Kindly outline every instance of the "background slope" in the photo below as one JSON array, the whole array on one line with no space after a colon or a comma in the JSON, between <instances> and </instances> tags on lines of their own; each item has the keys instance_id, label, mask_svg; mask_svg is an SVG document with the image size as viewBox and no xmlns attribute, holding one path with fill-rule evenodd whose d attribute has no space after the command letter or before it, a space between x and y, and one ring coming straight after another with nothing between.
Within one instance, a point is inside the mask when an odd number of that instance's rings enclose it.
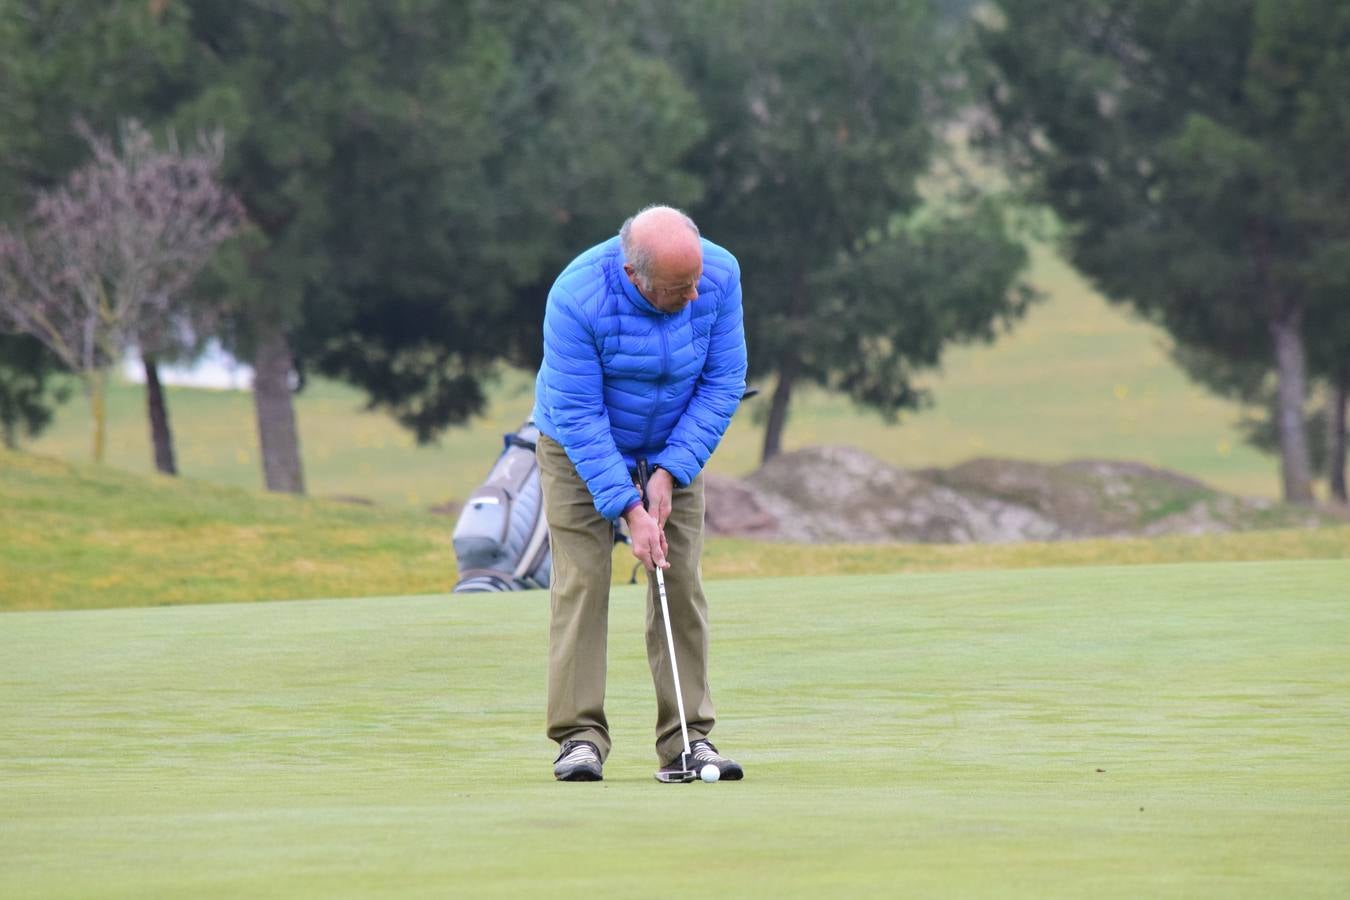
<instances>
[{"instance_id":1,"label":"background slope","mask_svg":"<svg viewBox=\"0 0 1350 900\"><path fill-rule=\"evenodd\" d=\"M0 450L0 610L73 609L445 592L457 581L449 518L406 509L362 506L220 486L191 479L136 475L104 467ZM707 541L703 563L704 576L806 575L1216 559L1350 558L1350 526L1127 541L1110 540L996 545L797 545L714 538ZM615 545L613 579L627 582L635 566L627 546Z\"/></svg>"},{"instance_id":2,"label":"background slope","mask_svg":"<svg viewBox=\"0 0 1350 900\"><path fill-rule=\"evenodd\" d=\"M995 455L1054 462L1081 457L1129 459L1177 470L1234 493L1273 497L1279 493L1277 461L1243 445L1235 424L1240 410L1191 383L1165 353L1165 334L1107 303L1047 249L1037 251L1030 279L1047 297L1024 322L994 345L952 348L942 371L925 379L933 389L936 405L891 427L836 395L805 388L796 394L783 449L826 443L850 443L892 464L914 467L955 464L972 457ZM509 371L495 389L488 416L447 434L438 447L419 447L384 415L361 412L360 394L339 384L316 380L296 399L308 488L315 495L359 495L386 504L421 507L465 496L481 481L501 447L501 434L520 425L532 403L532 375ZM262 486L251 397L243 393L173 388L168 394L181 471L188 476L250 488ZM123 384L112 389L108 462L131 471L152 471L142 388ZM754 420L767 401L768 391L741 412L710 466L710 471L743 476L758 466L763 430ZM75 460L88 459L87 411L78 396L62 409L51 431L32 445L33 451ZM747 302L771 302L746 285Z\"/></svg>"}]
</instances>

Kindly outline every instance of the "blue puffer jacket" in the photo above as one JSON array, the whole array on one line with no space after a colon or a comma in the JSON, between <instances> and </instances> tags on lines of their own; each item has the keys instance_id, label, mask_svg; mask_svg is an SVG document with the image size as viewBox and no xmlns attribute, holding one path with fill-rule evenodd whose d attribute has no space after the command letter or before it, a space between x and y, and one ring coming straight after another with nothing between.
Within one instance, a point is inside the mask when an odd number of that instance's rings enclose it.
<instances>
[{"instance_id":1,"label":"blue puffer jacket","mask_svg":"<svg viewBox=\"0 0 1350 900\"><path fill-rule=\"evenodd\" d=\"M640 496L631 481L636 459L643 457L669 471L678 485L687 485L699 474L725 432L744 390L747 360L742 317L739 265L729 251L703 239L703 270L697 298L676 314L663 313L646 300L625 276L620 242L617 236L584 252L563 271L550 290L544 324L544 360L537 377L534 419L540 431L557 441L565 450L593 496L596 509L607 519L615 520Z\"/></svg>"}]
</instances>

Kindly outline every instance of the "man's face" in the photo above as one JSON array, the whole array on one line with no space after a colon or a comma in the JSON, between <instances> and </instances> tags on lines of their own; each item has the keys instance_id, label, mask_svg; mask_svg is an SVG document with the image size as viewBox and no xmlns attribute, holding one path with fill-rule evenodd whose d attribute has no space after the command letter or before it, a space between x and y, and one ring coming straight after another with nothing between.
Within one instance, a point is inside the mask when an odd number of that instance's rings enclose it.
<instances>
[{"instance_id":1,"label":"man's face","mask_svg":"<svg viewBox=\"0 0 1350 900\"><path fill-rule=\"evenodd\" d=\"M678 313L698 296L697 286L702 274L702 260L698 259L684 263L672 265L655 265L652 277L647 280L638 275L631 265L625 264L625 272L642 295L657 308L666 313Z\"/></svg>"}]
</instances>

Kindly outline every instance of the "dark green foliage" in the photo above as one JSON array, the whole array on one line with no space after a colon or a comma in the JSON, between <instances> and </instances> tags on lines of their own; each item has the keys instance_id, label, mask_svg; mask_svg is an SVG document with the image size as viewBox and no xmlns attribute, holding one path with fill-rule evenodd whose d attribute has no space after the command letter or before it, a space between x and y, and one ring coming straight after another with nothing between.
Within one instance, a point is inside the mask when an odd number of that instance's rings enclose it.
<instances>
[{"instance_id":1,"label":"dark green foliage","mask_svg":"<svg viewBox=\"0 0 1350 900\"><path fill-rule=\"evenodd\" d=\"M1022 263L1021 250L1007 238L998 215L985 209L972 221L954 216L920 229L906 224L921 202L918 183L932 163L946 109L938 88L949 48L930 3L911 0L825 5L803 1L711 2L654 8L644 33L688 81L708 122L707 137L695 148L689 164L706 179L703 199L690 210L708 235L731 249L741 260L752 376L776 375L777 387L766 435L765 456L776 453L794 381L803 380L835 386L889 415L922 402L910 379L915 370L937 364L944 342L991 332L994 321L1015 318L1025 306L1026 295L1008 290Z\"/></svg>"},{"instance_id":2,"label":"dark green foliage","mask_svg":"<svg viewBox=\"0 0 1350 900\"><path fill-rule=\"evenodd\" d=\"M1295 211L1300 227L1308 233L1308 251L1295 274L1305 284L1308 306L1308 361L1314 373L1334 383L1350 381L1350 166L1350 51L1350 6L1338 0L1288 0L1263 4L1258 8L1259 38L1257 47L1262 78L1257 87L1260 101L1278 114L1280 156L1299 179Z\"/></svg>"},{"instance_id":3,"label":"dark green foliage","mask_svg":"<svg viewBox=\"0 0 1350 900\"><path fill-rule=\"evenodd\" d=\"M0 217L7 218L29 207L34 190L53 186L86 158L88 147L73 127L78 119L87 123L95 134L115 134L119 119L135 117L155 126L192 90L184 75L195 66L184 28L188 13L181 3L157 3L144 0L114 0L92 4L69 0L0 0Z\"/></svg>"},{"instance_id":4,"label":"dark green foliage","mask_svg":"<svg viewBox=\"0 0 1350 900\"><path fill-rule=\"evenodd\" d=\"M1255 412L1245 415L1239 424L1245 442L1267 454L1279 454L1280 440L1276 425L1277 408L1274 398L1268 394L1263 405L1257 407ZM1326 407L1308 407L1304 414L1308 426L1310 457L1313 471L1319 475L1326 476L1330 462L1327 415Z\"/></svg>"},{"instance_id":5,"label":"dark green foliage","mask_svg":"<svg viewBox=\"0 0 1350 900\"><path fill-rule=\"evenodd\" d=\"M675 159L700 132L692 101L669 70L632 52L618 34L596 29L606 4L488 4L422 0L397 4L293 2L283 12L202 0L191 4L193 38L215 56L215 68L191 114L223 123L234 137L231 178L248 206L261 237L232 293L249 315L277 320L289 329L299 359L366 389L372 406L386 408L423 441L483 408L483 382L505 354L526 358L539 342L539 320L547 281L567 259L655 192L682 200L692 196L697 182L675 169Z\"/></svg>"},{"instance_id":6,"label":"dark green foliage","mask_svg":"<svg viewBox=\"0 0 1350 900\"><path fill-rule=\"evenodd\" d=\"M222 127L227 135L227 179L247 207L252 226L196 288L203 301L230 313L215 323L235 351L251 357L258 335L283 331L299 366L347 379L424 441L483 408L483 385L501 359L530 366L540 351L540 322L548 283L568 260L648 202L689 207L709 236L731 248L744 264L747 320L755 374L779 374L785 400L795 377L837 387L889 415L922 402L910 375L937 362L947 340L986 338L1025 307L1026 294L1007 290L1023 260L997 212L976 201L921 220L918 181L929 169L949 105L943 94L953 30L969 3L873 0L830 7L801 0L656 4L644 0L494 3L473 0L344 0L109 2L91 13L72 0L0 0L0 71L17 87L0 101L0 204L67 171L78 158L69 120L133 115L186 134L199 127Z\"/></svg>"},{"instance_id":7,"label":"dark green foliage","mask_svg":"<svg viewBox=\"0 0 1350 900\"><path fill-rule=\"evenodd\" d=\"M993 140L1014 170L1026 177L1034 198L1049 204L1066 224L1069 256L1111 299L1129 304L1167 328L1180 345L1203 354L1192 359L1279 371L1280 436L1287 492L1306 500L1307 451L1299 412L1304 384L1304 353L1311 374L1326 374L1350 349L1350 302L1346 302L1350 192L1343 162L1350 147L1350 66L1342 49L1350 42L1350 12L1338 0L1140 0L1064 3L1053 0L1001 0L979 33L989 63L988 100L999 126Z\"/></svg>"},{"instance_id":8,"label":"dark green foliage","mask_svg":"<svg viewBox=\"0 0 1350 900\"><path fill-rule=\"evenodd\" d=\"M691 97L668 67L637 52L608 2L498 4L441 0L239 3L211 0L112 2L92 11L75 2L0 2L0 211L21 209L30 190L61 178L83 155L71 125L78 116L104 132L115 117L132 115L188 133L199 127L223 127L228 137L227 179L246 204L253 228L199 289L204 300L231 313L217 322L231 347L250 358L258 331L287 331L299 364L350 380L424 439L482 409L482 383L504 354L525 362L536 352L546 283L568 258L656 195L683 204L697 195L698 181L676 163L703 129Z\"/></svg>"},{"instance_id":9,"label":"dark green foliage","mask_svg":"<svg viewBox=\"0 0 1350 900\"><path fill-rule=\"evenodd\" d=\"M980 4L980 0L935 0L934 6L942 18L954 22L958 22L967 18Z\"/></svg>"},{"instance_id":10,"label":"dark green foliage","mask_svg":"<svg viewBox=\"0 0 1350 900\"><path fill-rule=\"evenodd\" d=\"M927 400L927 392L913 386L916 373L939 365L947 343L994 340L1002 327L1009 327L1023 314L1035 295L1026 287L1013 285L1028 261L1024 247L1008 238L1003 213L996 203L987 202L968 210L898 223L812 278L809 289L817 299L815 322L804 346L819 360L824 382L892 419L899 410L917 408Z\"/></svg>"},{"instance_id":11,"label":"dark green foliage","mask_svg":"<svg viewBox=\"0 0 1350 900\"><path fill-rule=\"evenodd\" d=\"M60 371L59 361L39 342L30 336L0 334L0 439L7 448L15 449L21 437L36 437L50 424L54 408L69 399L70 385L54 376Z\"/></svg>"},{"instance_id":12,"label":"dark green foliage","mask_svg":"<svg viewBox=\"0 0 1350 900\"><path fill-rule=\"evenodd\" d=\"M1280 162L1296 180L1290 203L1290 217L1306 238L1305 250L1292 264L1290 278L1299 284L1306 307L1304 334L1310 372L1325 382L1330 403L1308 413L1310 455L1314 471L1327 476L1333 495L1344 501L1345 435L1341 421L1329 417L1350 383L1350 167L1350 52L1350 6L1335 0L1290 0L1257 4L1252 90L1253 99L1274 121L1272 141ZM1268 393L1256 396L1258 411L1243 422L1250 443L1271 452L1279 447L1278 408Z\"/></svg>"},{"instance_id":13,"label":"dark green foliage","mask_svg":"<svg viewBox=\"0 0 1350 900\"><path fill-rule=\"evenodd\" d=\"M1184 340L1226 347L1270 343L1251 340L1267 316L1258 312L1270 299L1257 273L1291 236L1269 218L1282 207L1279 195L1286 187L1278 165L1249 137L1252 115L1241 91L1252 41L1251 3L1216 0L1178 5L1157 0L1065 4L1056 0L1009 0L1000 4L1007 21L981 31L984 49L996 69L988 97L1002 129L998 135L1007 160L1021 173L1033 177L1033 198L1049 203L1066 224L1070 257L1114 300L1128 300ZM1259 244L1268 251L1260 258L1252 251Z\"/></svg>"},{"instance_id":14,"label":"dark green foliage","mask_svg":"<svg viewBox=\"0 0 1350 900\"><path fill-rule=\"evenodd\" d=\"M1279 455L1280 439L1276 425L1277 399L1273 374L1267 362L1259 358L1244 360L1221 356L1212 352L1182 345L1175 348L1171 355L1190 377L1216 394L1245 405L1245 410L1238 424L1246 443L1268 454ZM1325 407L1307 406L1303 414L1308 427L1310 459L1313 471L1320 475L1328 474L1329 457L1327 412Z\"/></svg>"}]
</instances>

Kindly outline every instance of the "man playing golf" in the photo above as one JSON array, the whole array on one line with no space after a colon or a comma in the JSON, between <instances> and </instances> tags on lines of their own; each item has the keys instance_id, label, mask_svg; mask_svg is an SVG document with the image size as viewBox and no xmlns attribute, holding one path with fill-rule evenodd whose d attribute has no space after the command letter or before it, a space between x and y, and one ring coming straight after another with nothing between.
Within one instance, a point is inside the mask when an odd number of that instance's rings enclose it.
<instances>
[{"instance_id":1,"label":"man playing golf","mask_svg":"<svg viewBox=\"0 0 1350 900\"><path fill-rule=\"evenodd\" d=\"M553 560L547 734L562 746L553 768L556 779L567 781L598 781L612 744L604 708L608 610L614 523L626 520L634 554L648 570L647 651L657 698L656 751L665 774L714 765L724 780L743 778L741 766L719 754L707 737L716 722L707 675L708 621L699 568L704 524L703 468L726 430L744 390L747 364L738 263L728 251L701 237L695 224L679 210L655 205L625 221L619 235L584 252L565 268L550 290L544 324L544 358L537 379L534 420L540 432L537 450ZM653 572L663 570L675 656L672 668ZM641 459L650 467L645 500L633 479ZM683 760L681 705L686 712L691 759ZM673 668L678 670L680 691L677 696Z\"/></svg>"}]
</instances>

